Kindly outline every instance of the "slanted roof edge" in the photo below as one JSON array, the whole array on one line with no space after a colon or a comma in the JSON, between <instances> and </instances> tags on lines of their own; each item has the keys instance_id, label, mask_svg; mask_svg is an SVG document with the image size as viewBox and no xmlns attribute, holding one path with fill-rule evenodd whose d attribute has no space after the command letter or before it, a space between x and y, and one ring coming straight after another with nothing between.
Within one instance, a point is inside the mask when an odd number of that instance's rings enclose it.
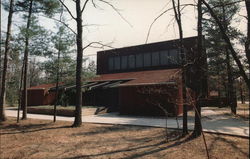
<instances>
[{"instance_id":1,"label":"slanted roof edge","mask_svg":"<svg viewBox=\"0 0 250 159\"><path fill-rule=\"evenodd\" d=\"M135 84L131 83L133 84L129 84L123 83L125 84L121 84L117 87L124 87L131 86L135 86L150 85L177 85L177 82L173 81L168 81L170 82L166 82L154 83L143 83Z\"/></svg>"}]
</instances>

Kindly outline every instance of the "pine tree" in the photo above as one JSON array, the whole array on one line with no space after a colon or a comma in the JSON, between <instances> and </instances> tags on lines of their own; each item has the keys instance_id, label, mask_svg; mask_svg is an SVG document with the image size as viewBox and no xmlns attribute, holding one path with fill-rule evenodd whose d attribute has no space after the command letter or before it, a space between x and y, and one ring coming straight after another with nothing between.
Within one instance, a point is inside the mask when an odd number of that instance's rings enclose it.
<instances>
[{"instance_id":1,"label":"pine tree","mask_svg":"<svg viewBox=\"0 0 250 159\"><path fill-rule=\"evenodd\" d=\"M0 97L0 121L4 121L6 120L5 111L4 113L4 108L6 88L6 79L7 69L8 61L8 57L10 53L10 44L11 34L12 20L13 12L14 0L10 0L9 7L9 11L7 27L7 32L5 44L4 60L4 64L2 74L1 88Z\"/></svg>"},{"instance_id":2,"label":"pine tree","mask_svg":"<svg viewBox=\"0 0 250 159\"><path fill-rule=\"evenodd\" d=\"M52 16L57 10L59 7L59 3L58 1L50 0L43 1L41 0L20 0L22 1L18 1L16 9L16 11L21 11L28 12L27 17L26 31L25 38L24 60L24 70L23 89L24 87L23 94L23 98L22 96L23 102L22 101L23 107L23 114L22 119L27 119L27 81L28 61L29 52L30 34L30 27L32 19L32 15L35 14L40 13L44 14L48 16Z\"/></svg>"},{"instance_id":3,"label":"pine tree","mask_svg":"<svg viewBox=\"0 0 250 159\"><path fill-rule=\"evenodd\" d=\"M229 50L227 45L222 38L222 34L221 34L218 26L215 21L216 20L209 18L211 19L206 19L205 24L205 28L206 34L208 38L207 43L209 47L208 51L209 57L209 63L211 68L210 71L211 75L215 76L214 70L221 70L218 72L216 71L217 75L221 74L221 76L226 76L227 82L225 88L226 86L226 93L229 105L231 108L232 113L236 114L236 108L237 106L235 89L234 84L234 80L232 64L232 59L230 55L229 54ZM240 34L237 29L233 28L231 25L232 22L235 14L239 11L239 5L236 3L232 3L235 1L233 0L219 0L221 1L210 0L209 2L210 6L214 6L214 11L217 16L220 20L227 34L230 35L231 40L238 38ZM227 5L230 4L232 5ZM220 68L217 67L219 66Z\"/></svg>"}]
</instances>

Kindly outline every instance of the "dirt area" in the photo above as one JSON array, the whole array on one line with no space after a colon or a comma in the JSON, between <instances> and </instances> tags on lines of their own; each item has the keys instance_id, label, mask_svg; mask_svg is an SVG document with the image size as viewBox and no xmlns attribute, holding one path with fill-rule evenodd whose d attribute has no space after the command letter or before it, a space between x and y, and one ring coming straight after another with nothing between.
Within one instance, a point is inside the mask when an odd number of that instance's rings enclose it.
<instances>
[{"instance_id":1,"label":"dirt area","mask_svg":"<svg viewBox=\"0 0 250 159\"><path fill-rule=\"evenodd\" d=\"M220 108L216 107L210 107L211 109L212 110L220 113L225 115L229 115L233 116L237 118L241 118L245 120L249 120L249 105L247 104L238 104L237 107L237 112L236 116L232 115L231 113L231 109L228 107L224 107Z\"/></svg>"},{"instance_id":2,"label":"dirt area","mask_svg":"<svg viewBox=\"0 0 250 159\"><path fill-rule=\"evenodd\" d=\"M159 128L132 126L111 125L97 124L85 124L79 128L70 128L71 122L60 122L52 123L51 121L30 119L23 121L19 124L15 123L15 118L9 118L8 121L0 124L1 132L1 150L0 155L1 159L20 159L28 158L41 159L51 159L62 158L67 159L90 158L128 158L162 158L191 159L199 159L206 158L206 153L202 137L190 140L183 138L165 143L165 129ZM248 139L223 135L209 134L205 134L209 150L210 156L213 159L244 159L249 157L249 143ZM172 131L168 133L174 133L174 129Z\"/></svg>"}]
</instances>

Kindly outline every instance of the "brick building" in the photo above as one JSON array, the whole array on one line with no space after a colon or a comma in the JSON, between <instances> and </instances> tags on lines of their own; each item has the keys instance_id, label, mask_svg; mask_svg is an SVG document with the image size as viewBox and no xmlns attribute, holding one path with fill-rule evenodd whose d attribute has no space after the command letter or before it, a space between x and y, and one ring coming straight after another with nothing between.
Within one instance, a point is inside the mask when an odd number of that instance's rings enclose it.
<instances>
[{"instance_id":1,"label":"brick building","mask_svg":"<svg viewBox=\"0 0 250 159\"><path fill-rule=\"evenodd\" d=\"M178 46L178 40L170 40L172 41L167 41L141 45L103 51L97 52L97 77L82 86L87 89L83 95L83 101L84 105L91 105L104 106L114 110L118 111L122 114L147 115L163 115L164 113L162 107L168 111L168 113L173 115L182 113L182 106L183 102L182 97L182 76L181 61ZM195 69L192 63L197 52L196 51L197 37L184 38L185 57L186 61L191 65L187 67L187 72L186 81L190 91L196 87L195 78Z\"/></svg>"}]
</instances>

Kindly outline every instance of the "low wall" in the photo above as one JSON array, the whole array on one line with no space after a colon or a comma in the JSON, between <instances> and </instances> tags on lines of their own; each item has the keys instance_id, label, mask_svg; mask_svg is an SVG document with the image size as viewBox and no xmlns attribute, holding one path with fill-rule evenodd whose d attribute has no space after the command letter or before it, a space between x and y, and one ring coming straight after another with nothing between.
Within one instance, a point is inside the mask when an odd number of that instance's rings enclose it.
<instances>
[{"instance_id":1,"label":"low wall","mask_svg":"<svg viewBox=\"0 0 250 159\"><path fill-rule=\"evenodd\" d=\"M28 108L27 111L28 113L37 114L53 115L54 114L54 110L53 109L45 108ZM58 116L62 116L73 117L74 115L74 110L64 109L59 109L57 110L57 114Z\"/></svg>"}]
</instances>

